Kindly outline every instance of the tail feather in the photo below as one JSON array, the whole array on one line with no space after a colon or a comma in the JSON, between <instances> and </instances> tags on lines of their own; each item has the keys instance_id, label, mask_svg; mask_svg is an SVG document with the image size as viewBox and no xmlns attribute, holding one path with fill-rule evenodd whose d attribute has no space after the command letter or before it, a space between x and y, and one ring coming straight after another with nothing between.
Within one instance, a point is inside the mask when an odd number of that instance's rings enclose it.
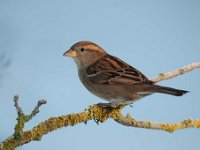
<instances>
[{"instance_id":1,"label":"tail feather","mask_svg":"<svg viewBox=\"0 0 200 150\"><path fill-rule=\"evenodd\" d=\"M182 95L187 93L190 91L181 90L169 87L162 86L156 85L154 85L156 90L156 92L161 93L168 94L176 96L182 96Z\"/></svg>"}]
</instances>

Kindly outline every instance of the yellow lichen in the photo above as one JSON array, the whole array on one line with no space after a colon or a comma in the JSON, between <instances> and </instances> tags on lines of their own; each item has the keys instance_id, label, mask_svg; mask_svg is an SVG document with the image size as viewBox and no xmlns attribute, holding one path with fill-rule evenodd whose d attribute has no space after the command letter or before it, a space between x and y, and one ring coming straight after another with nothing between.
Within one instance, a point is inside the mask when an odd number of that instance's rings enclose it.
<instances>
[{"instance_id":1,"label":"yellow lichen","mask_svg":"<svg viewBox=\"0 0 200 150\"><path fill-rule=\"evenodd\" d=\"M164 73L160 73L159 75L162 79L163 77L164 79L165 75Z\"/></svg>"},{"instance_id":2,"label":"yellow lichen","mask_svg":"<svg viewBox=\"0 0 200 150\"><path fill-rule=\"evenodd\" d=\"M171 133L174 132L174 127L171 125L167 124L163 124L161 125L162 129L163 130Z\"/></svg>"},{"instance_id":3,"label":"yellow lichen","mask_svg":"<svg viewBox=\"0 0 200 150\"><path fill-rule=\"evenodd\" d=\"M200 120L194 120L193 123L194 127L196 128L200 128Z\"/></svg>"}]
</instances>

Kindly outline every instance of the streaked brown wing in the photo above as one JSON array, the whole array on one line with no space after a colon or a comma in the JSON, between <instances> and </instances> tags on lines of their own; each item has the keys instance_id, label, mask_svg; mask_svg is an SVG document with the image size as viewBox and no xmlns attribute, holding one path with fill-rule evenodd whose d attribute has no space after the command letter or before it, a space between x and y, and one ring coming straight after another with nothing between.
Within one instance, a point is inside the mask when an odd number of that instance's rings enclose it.
<instances>
[{"instance_id":1,"label":"streaked brown wing","mask_svg":"<svg viewBox=\"0 0 200 150\"><path fill-rule=\"evenodd\" d=\"M102 58L89 67L88 66L87 72L88 78L93 82L99 84L127 84L146 83L152 83L152 81L148 80L148 78L144 76L141 72L127 64L118 58L107 54Z\"/></svg>"}]
</instances>

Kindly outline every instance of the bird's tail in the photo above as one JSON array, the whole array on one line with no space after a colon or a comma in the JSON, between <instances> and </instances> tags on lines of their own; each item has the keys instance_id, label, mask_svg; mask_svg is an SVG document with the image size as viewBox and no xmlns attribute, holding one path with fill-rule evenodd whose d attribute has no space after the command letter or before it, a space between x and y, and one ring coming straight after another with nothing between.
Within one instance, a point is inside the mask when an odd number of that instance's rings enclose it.
<instances>
[{"instance_id":1,"label":"bird's tail","mask_svg":"<svg viewBox=\"0 0 200 150\"><path fill-rule=\"evenodd\" d=\"M190 91L181 90L169 87L162 86L156 85L154 85L155 92L161 93L168 94L176 96L182 96L182 95L187 93Z\"/></svg>"}]
</instances>

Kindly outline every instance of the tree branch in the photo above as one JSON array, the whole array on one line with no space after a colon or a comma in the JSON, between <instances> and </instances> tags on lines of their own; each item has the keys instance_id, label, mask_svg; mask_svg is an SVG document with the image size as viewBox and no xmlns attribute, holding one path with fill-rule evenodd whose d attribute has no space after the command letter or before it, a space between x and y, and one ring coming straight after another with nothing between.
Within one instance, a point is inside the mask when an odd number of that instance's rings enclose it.
<instances>
[{"instance_id":1,"label":"tree branch","mask_svg":"<svg viewBox=\"0 0 200 150\"><path fill-rule=\"evenodd\" d=\"M39 108L43 105L47 103L47 101L43 99L41 100L39 100L37 104L33 110L31 114L26 116L26 122L27 122L33 118L35 116L36 116L37 113L39 113Z\"/></svg>"},{"instance_id":2,"label":"tree branch","mask_svg":"<svg viewBox=\"0 0 200 150\"><path fill-rule=\"evenodd\" d=\"M126 117L122 115L119 115L117 119L113 118L115 121L123 125L128 126L142 128L153 129L166 131L171 133L179 129L190 128L200 128L200 119L193 120L191 119L187 119L181 122L177 123L156 123L148 121L137 121L131 117L129 113Z\"/></svg>"},{"instance_id":3,"label":"tree branch","mask_svg":"<svg viewBox=\"0 0 200 150\"><path fill-rule=\"evenodd\" d=\"M132 118L130 114L126 116L122 116L121 110L125 106L120 106L116 108L101 107L97 105L93 105L81 113L65 115L57 117L52 117L39 124L30 130L26 131L23 131L25 123L31 120L39 111L39 107L44 104L46 104L46 100L40 100L30 115L25 115L22 109L18 103L18 96L14 96L14 101L18 116L17 119L17 125L16 123L14 134L2 142L0 144L0 150L13 150L17 147L30 142L40 140L42 136L56 130L56 129L68 126L73 126L80 123L84 123L90 120L93 120L98 123L103 122L110 118L123 125L128 126L142 128L153 129L167 131L171 133L179 129L190 128L200 128L200 119L192 120L193 119L188 119L178 123L170 123L172 124L164 123L156 123L148 121L138 121ZM200 62L196 62L198 63L193 63L182 68L178 70L164 74L161 74L153 79L154 82L158 82L162 80L167 80L192 70L200 67Z\"/></svg>"},{"instance_id":4,"label":"tree branch","mask_svg":"<svg viewBox=\"0 0 200 150\"><path fill-rule=\"evenodd\" d=\"M179 69L171 72L166 73L162 73L160 74L156 77L152 79L152 81L157 82L161 81L162 80L166 80L176 77L176 76L181 75L187 72L191 71L195 69L200 68L200 62L197 62L190 64Z\"/></svg>"}]
</instances>

